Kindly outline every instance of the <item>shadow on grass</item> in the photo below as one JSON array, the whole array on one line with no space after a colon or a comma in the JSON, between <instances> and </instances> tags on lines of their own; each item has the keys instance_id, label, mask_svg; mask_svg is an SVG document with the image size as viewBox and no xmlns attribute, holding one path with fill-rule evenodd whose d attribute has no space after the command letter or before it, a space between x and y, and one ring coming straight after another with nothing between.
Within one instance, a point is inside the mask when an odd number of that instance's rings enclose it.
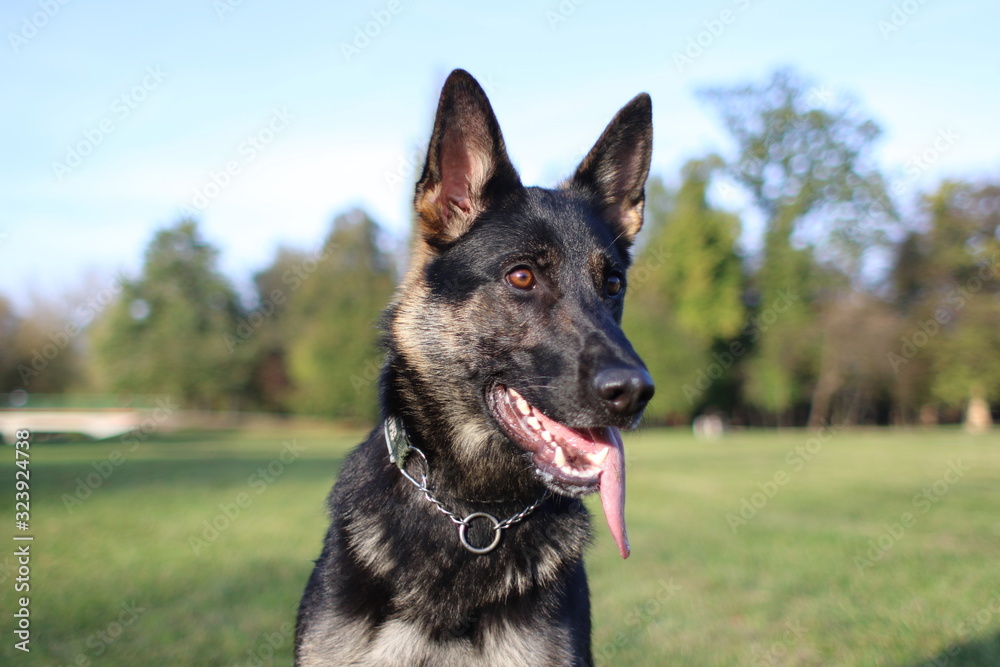
<instances>
[{"instance_id":1,"label":"shadow on grass","mask_svg":"<svg viewBox=\"0 0 1000 667\"><path fill-rule=\"evenodd\" d=\"M918 662L909 664L905 667L997 667L1000 663L1000 630L992 636L973 639L961 644L952 645L936 654Z\"/></svg>"}]
</instances>

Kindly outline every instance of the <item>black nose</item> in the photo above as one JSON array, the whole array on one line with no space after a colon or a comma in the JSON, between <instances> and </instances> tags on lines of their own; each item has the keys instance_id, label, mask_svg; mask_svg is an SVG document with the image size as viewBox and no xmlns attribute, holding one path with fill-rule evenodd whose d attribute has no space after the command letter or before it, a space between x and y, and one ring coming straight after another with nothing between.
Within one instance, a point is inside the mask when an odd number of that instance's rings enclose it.
<instances>
[{"instance_id":1,"label":"black nose","mask_svg":"<svg viewBox=\"0 0 1000 667\"><path fill-rule=\"evenodd\" d=\"M646 369L631 367L612 367L598 372L594 377L593 384L598 396L607 403L609 410L618 415L627 416L633 415L641 411L652 397L655 389L652 379Z\"/></svg>"}]
</instances>

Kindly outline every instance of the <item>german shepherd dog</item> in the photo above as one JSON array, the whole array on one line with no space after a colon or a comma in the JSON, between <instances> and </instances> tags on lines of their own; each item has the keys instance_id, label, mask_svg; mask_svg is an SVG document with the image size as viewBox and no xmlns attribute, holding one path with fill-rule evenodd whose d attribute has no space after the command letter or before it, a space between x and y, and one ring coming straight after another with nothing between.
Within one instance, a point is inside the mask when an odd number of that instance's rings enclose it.
<instances>
[{"instance_id":1,"label":"german shepherd dog","mask_svg":"<svg viewBox=\"0 0 1000 667\"><path fill-rule=\"evenodd\" d=\"M632 241L642 225L645 187L652 147L651 100L641 93L619 111L570 179L554 190L524 186L507 155L499 125L484 91L469 73L455 69L444 84L422 174L415 191L415 233L408 270L382 321L386 360L380 379L382 423L349 455L328 500L331 524L297 616L296 664L428 667L591 666L589 592L581 554L591 538L590 519L580 497L599 491L608 526L623 559L630 553L624 520L624 455L619 429L634 427L655 389L650 376L620 327Z\"/></svg>"}]
</instances>

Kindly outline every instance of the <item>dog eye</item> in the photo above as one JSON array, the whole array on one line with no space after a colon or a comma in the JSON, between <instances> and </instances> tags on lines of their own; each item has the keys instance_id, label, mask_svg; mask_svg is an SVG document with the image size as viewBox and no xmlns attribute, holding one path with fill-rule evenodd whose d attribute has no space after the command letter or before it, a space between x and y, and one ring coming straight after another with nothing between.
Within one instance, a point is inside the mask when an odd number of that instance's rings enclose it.
<instances>
[{"instance_id":1,"label":"dog eye","mask_svg":"<svg viewBox=\"0 0 1000 667\"><path fill-rule=\"evenodd\" d=\"M619 294L622 288L622 280L619 276L613 275L608 277L605 287L606 291L609 296L615 296Z\"/></svg>"},{"instance_id":2,"label":"dog eye","mask_svg":"<svg viewBox=\"0 0 1000 667\"><path fill-rule=\"evenodd\" d=\"M519 267L509 272L506 276L507 282L513 287L520 290L531 290L536 284L536 280L534 274L530 269L523 267Z\"/></svg>"}]
</instances>

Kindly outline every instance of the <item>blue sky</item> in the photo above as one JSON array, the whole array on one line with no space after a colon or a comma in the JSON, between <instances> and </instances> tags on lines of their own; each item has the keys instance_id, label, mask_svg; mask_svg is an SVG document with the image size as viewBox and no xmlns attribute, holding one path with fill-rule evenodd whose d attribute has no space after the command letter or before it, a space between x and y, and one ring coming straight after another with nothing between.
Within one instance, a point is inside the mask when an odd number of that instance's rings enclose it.
<instances>
[{"instance_id":1,"label":"blue sky","mask_svg":"<svg viewBox=\"0 0 1000 667\"><path fill-rule=\"evenodd\" d=\"M188 0L166 3L7 0L0 11L0 76L7 101L0 109L0 291L23 307L36 297L62 300L69 307L111 284L116 273L135 274L154 230L178 220L184 210L197 212L205 237L222 249L222 268L242 289L270 260L278 243L310 248L322 240L335 213L360 204L399 239L408 232L411 173L428 134L438 88L450 69L464 66L484 84L499 117L511 155L526 183L551 185L571 170L618 108L638 92L647 90L654 98L654 171L673 181L684 161L710 150L730 150L717 119L693 94L700 86L764 79L776 66L791 65L815 81L819 95L853 95L885 131L876 154L906 200L946 177L997 177L1000 164L1000 133L996 128L1000 99L1000 3L968 0L807 3L784 0L726 0L702 3L613 3L606 0L488 3L381 0L354 3ZM942 151L934 148L943 131L953 140Z\"/></svg>"}]
</instances>

